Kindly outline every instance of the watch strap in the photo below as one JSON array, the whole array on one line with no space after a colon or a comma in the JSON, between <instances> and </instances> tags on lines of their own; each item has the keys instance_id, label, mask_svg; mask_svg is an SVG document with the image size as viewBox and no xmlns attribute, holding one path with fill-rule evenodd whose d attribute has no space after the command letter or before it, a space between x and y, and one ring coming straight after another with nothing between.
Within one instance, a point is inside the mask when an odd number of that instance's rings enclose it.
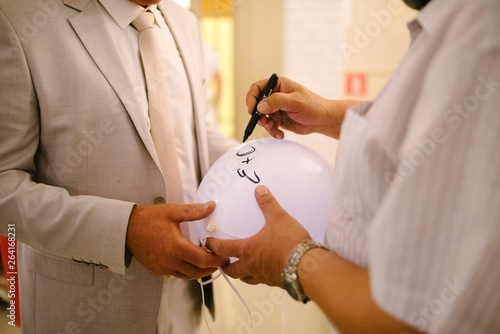
<instances>
[{"instance_id":1,"label":"watch strap","mask_svg":"<svg viewBox=\"0 0 500 334\"><path fill-rule=\"evenodd\" d=\"M303 257L308 251L316 248L320 248L324 249L328 251L328 249L321 244L312 240L308 240L301 243L294 248L290 257L287 265L281 275L283 286L292 298L303 303L307 303L309 299L304 292L299 279L298 274L298 267L300 262Z\"/></svg>"}]
</instances>

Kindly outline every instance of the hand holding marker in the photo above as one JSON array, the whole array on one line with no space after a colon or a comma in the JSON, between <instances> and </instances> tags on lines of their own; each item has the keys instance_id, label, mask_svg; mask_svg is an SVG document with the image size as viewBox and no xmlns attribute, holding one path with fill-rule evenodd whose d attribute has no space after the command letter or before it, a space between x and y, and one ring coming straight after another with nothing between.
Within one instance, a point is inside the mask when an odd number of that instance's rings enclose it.
<instances>
[{"instance_id":1,"label":"hand holding marker","mask_svg":"<svg viewBox=\"0 0 500 334\"><path fill-rule=\"evenodd\" d=\"M257 110L257 105L263 100L271 95L278 82L278 77L276 73L271 75L271 76L266 85L262 91L260 96L256 104L252 113L251 118L245 130L243 141L244 143L252 133L261 116L262 116Z\"/></svg>"}]
</instances>

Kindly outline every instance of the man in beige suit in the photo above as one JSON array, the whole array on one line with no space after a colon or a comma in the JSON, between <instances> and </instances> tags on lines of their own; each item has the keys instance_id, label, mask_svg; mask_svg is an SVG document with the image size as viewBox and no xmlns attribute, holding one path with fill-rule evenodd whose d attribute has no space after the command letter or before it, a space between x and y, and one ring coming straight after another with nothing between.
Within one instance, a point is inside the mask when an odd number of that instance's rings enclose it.
<instances>
[{"instance_id":1,"label":"man in beige suit","mask_svg":"<svg viewBox=\"0 0 500 334\"><path fill-rule=\"evenodd\" d=\"M196 331L200 309L199 297L187 280L207 275L226 261L189 242L186 228L182 236L179 223L203 218L212 212L214 204L164 204L170 190L163 181L161 168L150 132L145 81L137 44L137 32L129 23L144 9L153 13L166 67L185 202L193 202L197 185L213 161L236 143L219 134L212 120L206 114L201 41L196 20L192 14L168 0L0 0L0 233L6 234L8 224L14 224L19 247L18 254L22 328L25 333L188 333ZM161 278L167 275L179 278Z\"/></svg>"}]
</instances>

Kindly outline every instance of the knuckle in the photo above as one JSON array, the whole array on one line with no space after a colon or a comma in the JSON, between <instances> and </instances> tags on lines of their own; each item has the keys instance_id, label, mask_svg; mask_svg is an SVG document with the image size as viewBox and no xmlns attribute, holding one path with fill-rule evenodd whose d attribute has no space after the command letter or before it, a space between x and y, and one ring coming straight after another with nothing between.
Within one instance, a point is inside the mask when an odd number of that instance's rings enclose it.
<instances>
[{"instance_id":1,"label":"knuckle","mask_svg":"<svg viewBox=\"0 0 500 334\"><path fill-rule=\"evenodd\" d=\"M211 238L207 238L205 246L210 250L215 253L218 253L219 247L218 248L219 244L216 239Z\"/></svg>"},{"instance_id":2,"label":"knuckle","mask_svg":"<svg viewBox=\"0 0 500 334\"><path fill-rule=\"evenodd\" d=\"M260 197L258 201L259 201L259 205L263 207L267 207L273 205L273 204L275 201L273 197L269 195L264 195Z\"/></svg>"},{"instance_id":3,"label":"knuckle","mask_svg":"<svg viewBox=\"0 0 500 334\"><path fill-rule=\"evenodd\" d=\"M186 211L187 215L185 218L185 220L193 220L196 216L197 218L198 213L198 209L196 205L188 205Z\"/></svg>"}]
</instances>

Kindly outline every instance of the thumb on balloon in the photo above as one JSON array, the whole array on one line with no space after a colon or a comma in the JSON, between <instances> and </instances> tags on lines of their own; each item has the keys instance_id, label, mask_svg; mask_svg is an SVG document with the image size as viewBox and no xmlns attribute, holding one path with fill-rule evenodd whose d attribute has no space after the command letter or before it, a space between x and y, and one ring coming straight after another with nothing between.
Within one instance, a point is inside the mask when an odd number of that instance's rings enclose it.
<instances>
[{"instance_id":1,"label":"thumb on balloon","mask_svg":"<svg viewBox=\"0 0 500 334\"><path fill-rule=\"evenodd\" d=\"M209 250L216 254L221 256L234 257L240 257L241 253L241 241L237 240L226 240L214 238L207 238L206 245Z\"/></svg>"},{"instance_id":2,"label":"thumb on balloon","mask_svg":"<svg viewBox=\"0 0 500 334\"><path fill-rule=\"evenodd\" d=\"M255 197L258 204L267 221L273 215L283 210L277 201L274 197L270 192L268 188L262 185L256 187L255 192Z\"/></svg>"},{"instance_id":3,"label":"thumb on balloon","mask_svg":"<svg viewBox=\"0 0 500 334\"><path fill-rule=\"evenodd\" d=\"M189 221L194 221L206 218L215 210L215 202L211 201L204 203L182 204L168 204L168 214L170 219L175 222L179 223Z\"/></svg>"}]
</instances>

